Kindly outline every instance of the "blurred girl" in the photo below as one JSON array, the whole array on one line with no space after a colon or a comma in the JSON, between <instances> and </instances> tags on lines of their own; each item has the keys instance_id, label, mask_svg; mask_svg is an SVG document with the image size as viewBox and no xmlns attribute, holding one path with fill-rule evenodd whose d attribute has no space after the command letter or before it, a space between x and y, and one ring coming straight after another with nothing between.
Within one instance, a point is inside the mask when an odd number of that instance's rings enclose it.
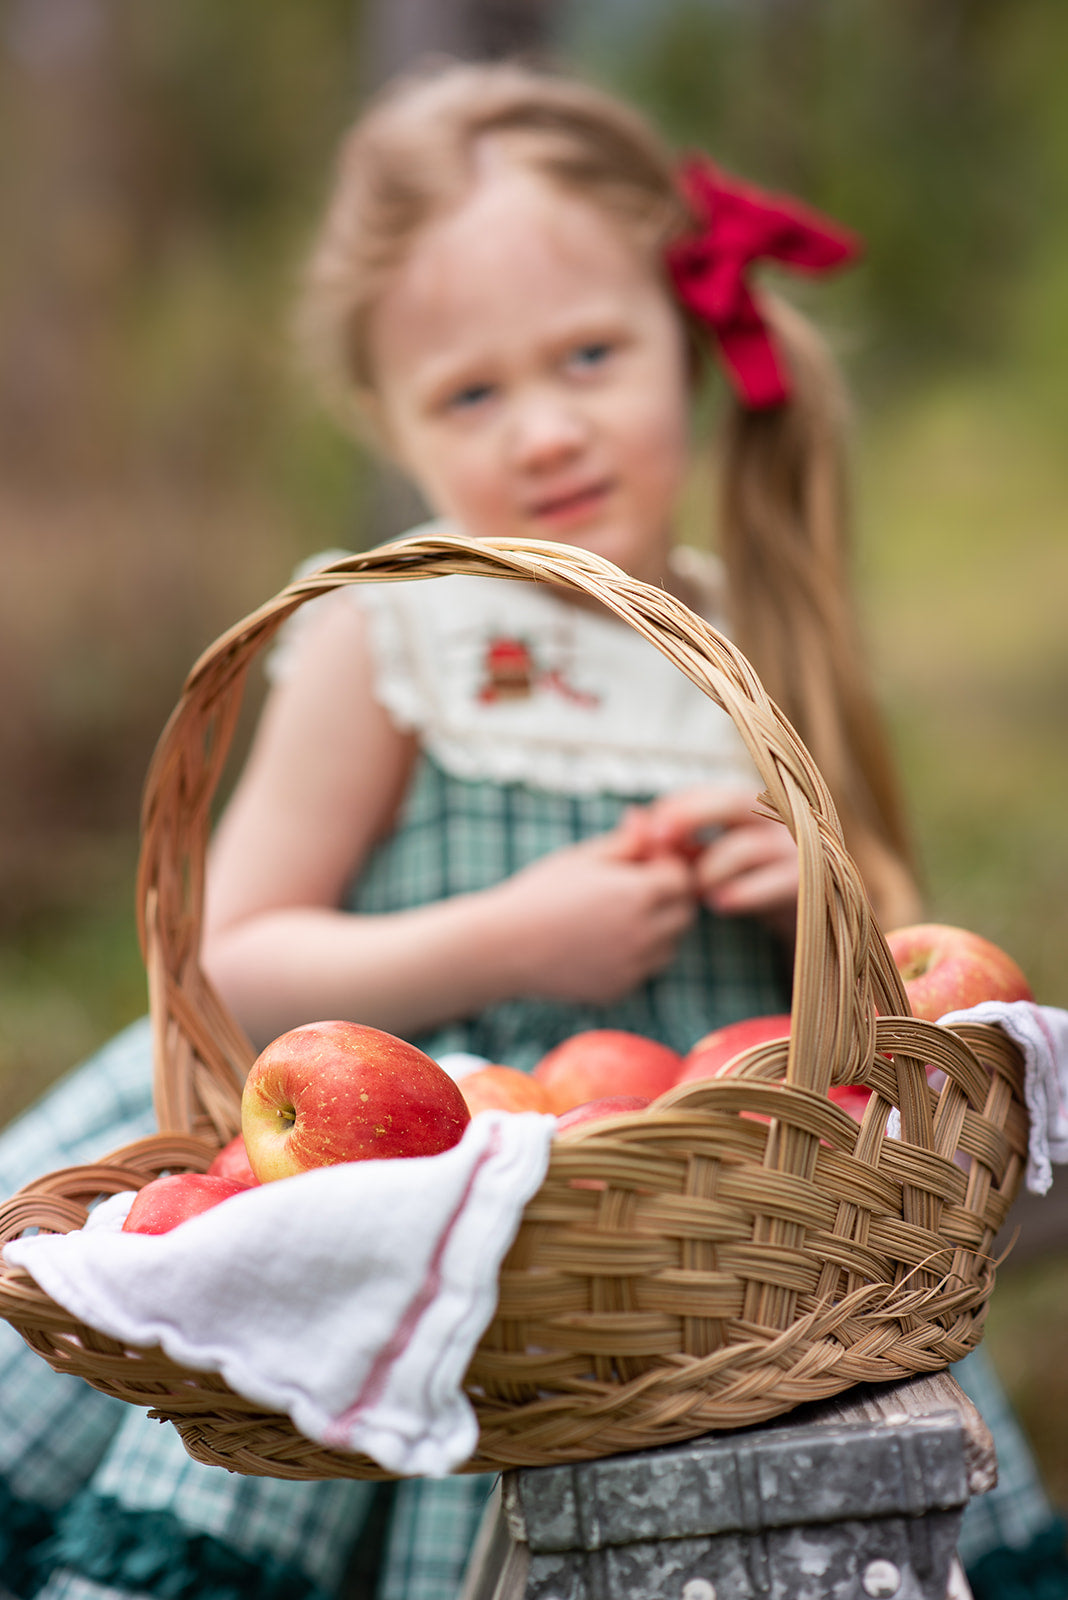
<instances>
[{"instance_id":1,"label":"blurred girl","mask_svg":"<svg viewBox=\"0 0 1068 1600\"><path fill-rule=\"evenodd\" d=\"M402 81L374 104L349 137L308 275L304 322L309 347L336 400L412 477L443 524L475 537L547 538L583 547L676 594L736 638L812 751L833 791L850 845L884 925L911 919L917 904L892 771L865 670L848 582L840 474L841 394L824 346L802 318L745 278L756 257L819 272L855 253L850 236L808 212L731 183L704 161L683 170L636 113L583 85L510 67L455 66ZM754 813L759 784L729 720L643 641L606 615L545 588L456 577L351 589L304 610L273 665L274 686L249 761L218 832L210 867L204 965L258 1044L307 1019L349 1015L412 1039L436 1057L458 1050L528 1068L556 1041L587 1026L629 1027L685 1050L705 1031L738 1017L786 1008L797 855L785 828ZM335 1591L374 1494L365 1484L288 1484L238 1478L189 1462L174 1432L60 1379L8 1339L0 1437L13 1513L58 1530L25 1564L24 1592L43 1579L48 1600L115 1600L120 1594L305 1596ZM145 1034L135 1028L15 1127L3 1145L7 1186L151 1130ZM465 1477L396 1487L377 1592L382 1600L443 1600L456 1594L487 1480ZM730 379L719 537L722 567L676 544L702 351L713 350Z\"/></svg>"}]
</instances>

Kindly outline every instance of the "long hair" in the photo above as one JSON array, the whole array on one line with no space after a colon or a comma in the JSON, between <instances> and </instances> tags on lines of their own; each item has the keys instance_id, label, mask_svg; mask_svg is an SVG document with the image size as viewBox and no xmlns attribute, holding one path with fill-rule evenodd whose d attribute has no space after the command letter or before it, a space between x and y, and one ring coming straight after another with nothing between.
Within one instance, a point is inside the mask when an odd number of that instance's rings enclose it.
<instances>
[{"instance_id":1,"label":"long hair","mask_svg":"<svg viewBox=\"0 0 1068 1600\"><path fill-rule=\"evenodd\" d=\"M677 183L672 151L637 111L583 82L510 63L436 64L396 81L371 104L342 144L332 195L308 264L298 324L304 348L332 404L363 433L373 432L375 381L368 330L377 302L423 228L461 202L473 185L486 141L505 145L511 158L600 209L624 228L668 284L663 252L695 222ZM761 302L792 375L791 399L770 411L750 411L733 399L726 411L718 542L726 573L732 635L807 745L832 791L851 850L884 925L910 920L917 910L909 843L892 759L866 665L851 582L843 445L846 410L836 366L816 329L775 295L761 293Z\"/></svg>"}]
</instances>

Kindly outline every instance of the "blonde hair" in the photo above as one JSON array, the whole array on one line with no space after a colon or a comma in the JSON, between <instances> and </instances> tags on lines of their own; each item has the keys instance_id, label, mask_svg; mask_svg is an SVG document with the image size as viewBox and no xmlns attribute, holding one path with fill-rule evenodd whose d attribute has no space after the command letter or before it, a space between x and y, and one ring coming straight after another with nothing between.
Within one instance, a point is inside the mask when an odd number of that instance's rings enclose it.
<instances>
[{"instance_id":1,"label":"blonde hair","mask_svg":"<svg viewBox=\"0 0 1068 1600\"><path fill-rule=\"evenodd\" d=\"M884 926L911 920L917 911L911 855L890 752L866 668L850 581L843 463L846 410L836 368L823 341L807 321L777 297L762 290L760 301L792 376L792 399L776 409L752 411L733 400L727 411L718 543L726 570L733 636L812 752L835 797L846 836ZM460 203L475 181L479 151L487 141L504 142L513 159L614 217L661 272L665 247L694 224L676 180L674 155L639 113L586 83L510 63L437 64L395 82L372 103L342 144L334 189L307 271L300 321L303 345L330 400L366 433L375 387L368 333L376 303L422 229Z\"/></svg>"}]
</instances>

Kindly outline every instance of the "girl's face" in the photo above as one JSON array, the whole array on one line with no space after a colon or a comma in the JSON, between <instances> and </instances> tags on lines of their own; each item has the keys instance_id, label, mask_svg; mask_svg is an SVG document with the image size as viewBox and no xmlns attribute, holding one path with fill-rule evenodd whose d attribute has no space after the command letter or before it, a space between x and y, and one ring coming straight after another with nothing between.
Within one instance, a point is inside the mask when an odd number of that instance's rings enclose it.
<instances>
[{"instance_id":1,"label":"girl's face","mask_svg":"<svg viewBox=\"0 0 1068 1600\"><path fill-rule=\"evenodd\" d=\"M637 248L603 213L518 167L500 165L450 214L426 228L376 308L369 333L381 422L392 447L434 508L474 537L539 537L573 544L608 558L639 579L665 583L673 520L688 469L689 391L685 334L669 293Z\"/></svg>"}]
</instances>

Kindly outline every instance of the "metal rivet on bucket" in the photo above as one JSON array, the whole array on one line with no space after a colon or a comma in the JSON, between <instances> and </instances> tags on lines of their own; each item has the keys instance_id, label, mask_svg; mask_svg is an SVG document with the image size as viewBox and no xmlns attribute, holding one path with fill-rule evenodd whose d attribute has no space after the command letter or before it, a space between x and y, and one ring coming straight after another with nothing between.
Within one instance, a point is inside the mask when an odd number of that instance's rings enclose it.
<instances>
[{"instance_id":1,"label":"metal rivet on bucket","mask_svg":"<svg viewBox=\"0 0 1068 1600\"><path fill-rule=\"evenodd\" d=\"M901 1573L897 1566L889 1560L878 1559L869 1563L862 1576L862 1586L865 1594L875 1600L889 1600L898 1593L901 1583Z\"/></svg>"}]
</instances>

